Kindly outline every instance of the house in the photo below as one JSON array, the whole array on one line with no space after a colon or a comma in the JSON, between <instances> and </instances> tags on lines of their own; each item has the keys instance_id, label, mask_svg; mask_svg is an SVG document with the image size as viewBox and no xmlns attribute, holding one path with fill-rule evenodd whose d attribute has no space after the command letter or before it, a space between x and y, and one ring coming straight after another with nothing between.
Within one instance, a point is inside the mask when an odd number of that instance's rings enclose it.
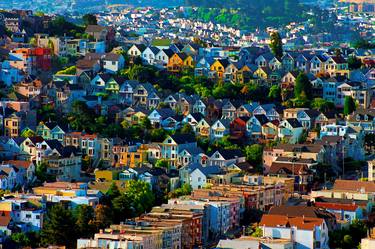
<instances>
[{"instance_id":1,"label":"house","mask_svg":"<svg viewBox=\"0 0 375 249\"><path fill-rule=\"evenodd\" d=\"M148 116L148 118L153 126L158 127L160 127L162 123L162 121L170 117L172 117L176 116L176 114L172 109L168 108L164 108L160 109L156 109L151 112Z\"/></svg>"},{"instance_id":2,"label":"house","mask_svg":"<svg viewBox=\"0 0 375 249\"><path fill-rule=\"evenodd\" d=\"M113 29L109 27L97 25L88 25L86 28L85 33L91 36L97 41L105 41L107 44L108 45L114 40L114 36L115 34Z\"/></svg>"},{"instance_id":3,"label":"house","mask_svg":"<svg viewBox=\"0 0 375 249\"><path fill-rule=\"evenodd\" d=\"M152 92L156 93L157 92L155 88L149 83L144 83L140 84L137 84L134 89L133 92L133 105L145 107L147 107L148 103L148 99Z\"/></svg>"},{"instance_id":4,"label":"house","mask_svg":"<svg viewBox=\"0 0 375 249\"><path fill-rule=\"evenodd\" d=\"M146 49L146 46L143 44L136 44L132 45L129 49L128 52L127 52L129 56L134 57L140 57L145 49Z\"/></svg>"},{"instance_id":5,"label":"house","mask_svg":"<svg viewBox=\"0 0 375 249\"><path fill-rule=\"evenodd\" d=\"M320 218L324 219L328 227L328 230L331 231L335 230L338 228L336 220L336 218L333 214L328 211L324 210L324 209L312 206L293 206L284 205L280 206L276 206L272 207L269 211L269 214L274 215L284 215L290 217L301 217Z\"/></svg>"},{"instance_id":6,"label":"house","mask_svg":"<svg viewBox=\"0 0 375 249\"><path fill-rule=\"evenodd\" d=\"M107 53L102 60L103 68L104 72L114 74L118 73L121 69L123 69L125 65L125 61L124 57L120 54L112 53Z\"/></svg>"},{"instance_id":7,"label":"house","mask_svg":"<svg viewBox=\"0 0 375 249\"><path fill-rule=\"evenodd\" d=\"M19 182L23 182L25 184L29 184L33 182L35 175L35 170L36 168L33 162L20 160L10 160L6 161L2 161L4 162L1 164L7 165L11 165L15 167L18 171L17 174L23 179Z\"/></svg>"},{"instance_id":8,"label":"house","mask_svg":"<svg viewBox=\"0 0 375 249\"><path fill-rule=\"evenodd\" d=\"M184 117L182 123L187 124L188 124L193 128L194 132L196 132L196 128L200 120L204 118L204 115L198 112L199 113L191 113Z\"/></svg>"},{"instance_id":9,"label":"house","mask_svg":"<svg viewBox=\"0 0 375 249\"><path fill-rule=\"evenodd\" d=\"M222 167L226 167L230 166L234 164L242 163L246 161L246 159L243 153L239 150L226 150L222 149L220 150L215 151L209 156L208 161L208 165L212 166L215 165Z\"/></svg>"},{"instance_id":10,"label":"house","mask_svg":"<svg viewBox=\"0 0 375 249\"><path fill-rule=\"evenodd\" d=\"M149 46L151 47L148 47L143 51L141 55L143 63L146 64L150 65L154 65L155 63L156 57L160 50L156 47Z\"/></svg>"},{"instance_id":11,"label":"house","mask_svg":"<svg viewBox=\"0 0 375 249\"><path fill-rule=\"evenodd\" d=\"M190 135L180 134L176 134L174 135L169 136L162 142L161 146L162 150L161 153L163 159L168 160L169 164L172 166L177 166L178 164L178 155L182 150L187 149L195 148L197 147L197 143L194 137Z\"/></svg>"},{"instance_id":12,"label":"house","mask_svg":"<svg viewBox=\"0 0 375 249\"><path fill-rule=\"evenodd\" d=\"M215 175L220 174L223 172L221 168L217 166L209 166L203 167L198 163L192 163L190 164L185 166L180 169L180 180L182 184L189 184L194 190L203 188L209 184L209 178Z\"/></svg>"},{"instance_id":13,"label":"house","mask_svg":"<svg viewBox=\"0 0 375 249\"><path fill-rule=\"evenodd\" d=\"M19 184L22 186L22 182L17 182L17 174L14 167L11 165L0 165L0 189L5 190L13 190L16 185Z\"/></svg>"},{"instance_id":14,"label":"house","mask_svg":"<svg viewBox=\"0 0 375 249\"><path fill-rule=\"evenodd\" d=\"M254 103L244 104L237 108L236 113L236 117L251 117L253 114L254 109L260 104L256 102L252 102Z\"/></svg>"},{"instance_id":15,"label":"house","mask_svg":"<svg viewBox=\"0 0 375 249\"><path fill-rule=\"evenodd\" d=\"M166 68L168 64L169 60L173 55L174 54L173 50L169 49L160 49L158 53L157 53L155 58L155 62L154 64L163 68Z\"/></svg>"},{"instance_id":16,"label":"house","mask_svg":"<svg viewBox=\"0 0 375 249\"><path fill-rule=\"evenodd\" d=\"M180 72L182 69L187 68L191 68L195 65L193 63L193 59L191 56L184 53L175 53L169 60L167 66L168 71L173 72Z\"/></svg>"},{"instance_id":17,"label":"house","mask_svg":"<svg viewBox=\"0 0 375 249\"><path fill-rule=\"evenodd\" d=\"M211 134L211 126L209 122L204 118L202 118L198 123L195 128L195 132L197 136L208 138L210 138Z\"/></svg>"},{"instance_id":18,"label":"house","mask_svg":"<svg viewBox=\"0 0 375 249\"><path fill-rule=\"evenodd\" d=\"M43 137L46 140L55 139L59 141L59 142L63 142L64 141L64 137L66 133L68 130L68 128L64 125L53 122L49 122L43 123L45 122L40 122L36 129L36 135L39 136Z\"/></svg>"},{"instance_id":19,"label":"house","mask_svg":"<svg viewBox=\"0 0 375 249\"><path fill-rule=\"evenodd\" d=\"M228 66L229 66L230 62L228 59L216 59L211 65L210 67L210 71L214 71L216 74L218 80L223 80L225 75L225 71Z\"/></svg>"},{"instance_id":20,"label":"house","mask_svg":"<svg viewBox=\"0 0 375 249\"><path fill-rule=\"evenodd\" d=\"M253 111L253 115L265 115L270 121L275 120L280 120L282 116L282 112L283 113L281 108L279 108L273 104L266 104L262 105L257 105Z\"/></svg>"},{"instance_id":21,"label":"house","mask_svg":"<svg viewBox=\"0 0 375 249\"><path fill-rule=\"evenodd\" d=\"M278 132L279 128L278 128L280 123L278 120L274 120L272 121L266 122L266 123L262 125L262 129L261 133L264 139L267 140L276 140L278 137Z\"/></svg>"},{"instance_id":22,"label":"house","mask_svg":"<svg viewBox=\"0 0 375 249\"><path fill-rule=\"evenodd\" d=\"M12 67L11 66L9 61L2 61L4 62L0 62L0 79L5 85L9 87L13 84L19 82L20 82L24 79L24 75L23 74L19 69Z\"/></svg>"},{"instance_id":23,"label":"house","mask_svg":"<svg viewBox=\"0 0 375 249\"><path fill-rule=\"evenodd\" d=\"M309 163L300 162L291 160L292 161L276 161L272 163L268 173L270 176L285 177L294 178L294 191L301 192L306 192L310 189L313 182L313 172L309 168Z\"/></svg>"},{"instance_id":24,"label":"house","mask_svg":"<svg viewBox=\"0 0 375 249\"><path fill-rule=\"evenodd\" d=\"M365 133L372 133L375 129L375 109L358 109L355 111L348 117L347 124L354 127L361 127Z\"/></svg>"},{"instance_id":25,"label":"house","mask_svg":"<svg viewBox=\"0 0 375 249\"><path fill-rule=\"evenodd\" d=\"M312 110L304 110L298 111L297 116L297 120L300 122L304 129L308 130L316 127L315 125L315 121L320 114L321 114L319 111L311 109Z\"/></svg>"},{"instance_id":26,"label":"house","mask_svg":"<svg viewBox=\"0 0 375 249\"><path fill-rule=\"evenodd\" d=\"M270 121L269 120L264 114L254 114L254 116L253 116L248 120L246 125L247 135L253 138L260 138L262 135L262 126Z\"/></svg>"},{"instance_id":27,"label":"house","mask_svg":"<svg viewBox=\"0 0 375 249\"><path fill-rule=\"evenodd\" d=\"M326 223L324 219L320 218L303 217L290 217L283 215L276 215L267 214L263 215L259 225L263 232L263 237L267 237L274 238L291 240L294 244L295 248L315 248L317 247L327 249L329 248L328 241L329 241L328 234L328 228Z\"/></svg>"},{"instance_id":28,"label":"house","mask_svg":"<svg viewBox=\"0 0 375 249\"><path fill-rule=\"evenodd\" d=\"M235 104L238 104L232 101L232 102L229 100L225 100L222 106L222 119L228 119L233 120L235 117L236 112L238 105L236 107Z\"/></svg>"},{"instance_id":29,"label":"house","mask_svg":"<svg viewBox=\"0 0 375 249\"><path fill-rule=\"evenodd\" d=\"M299 121L297 119L293 118L287 118L289 119L282 120L279 125L278 136L282 139L286 139L290 143L297 143L302 135L303 131L303 127Z\"/></svg>"},{"instance_id":30,"label":"house","mask_svg":"<svg viewBox=\"0 0 375 249\"><path fill-rule=\"evenodd\" d=\"M231 136L238 138L242 138L246 136L247 136L247 123L250 118L251 117L245 116L243 117L238 117L233 120L230 125L230 132Z\"/></svg>"},{"instance_id":31,"label":"house","mask_svg":"<svg viewBox=\"0 0 375 249\"><path fill-rule=\"evenodd\" d=\"M220 139L229 134L230 132L230 120L226 119L219 119L212 124L210 130L210 139L213 140Z\"/></svg>"},{"instance_id":32,"label":"house","mask_svg":"<svg viewBox=\"0 0 375 249\"><path fill-rule=\"evenodd\" d=\"M313 205L319 208L323 208L335 215L338 222L346 221L351 223L355 220L361 220L365 218L365 214L369 209L367 205L369 205L371 211L372 205L367 201L340 199L332 198L316 197L313 201ZM362 209L361 204L365 206Z\"/></svg>"},{"instance_id":33,"label":"house","mask_svg":"<svg viewBox=\"0 0 375 249\"><path fill-rule=\"evenodd\" d=\"M207 157L204 153L202 149L198 147L193 147L195 148L187 148L178 153L178 165L179 167L183 167L191 163L199 163L205 166L207 162Z\"/></svg>"}]
</instances>

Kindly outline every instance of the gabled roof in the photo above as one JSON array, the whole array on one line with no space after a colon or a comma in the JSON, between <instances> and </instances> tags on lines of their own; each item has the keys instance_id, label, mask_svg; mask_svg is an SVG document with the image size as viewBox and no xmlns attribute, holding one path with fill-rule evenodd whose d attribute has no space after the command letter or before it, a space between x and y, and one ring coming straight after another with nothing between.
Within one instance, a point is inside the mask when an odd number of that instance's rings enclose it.
<instances>
[{"instance_id":1,"label":"gabled roof","mask_svg":"<svg viewBox=\"0 0 375 249\"><path fill-rule=\"evenodd\" d=\"M216 151L215 151L209 155L211 156L217 152L226 160L228 160L236 158L242 157L244 156L241 150L237 149L220 149Z\"/></svg>"},{"instance_id":2,"label":"gabled roof","mask_svg":"<svg viewBox=\"0 0 375 249\"><path fill-rule=\"evenodd\" d=\"M171 55L172 57L174 53L173 50L169 49L162 49L162 50L170 59Z\"/></svg>"},{"instance_id":3,"label":"gabled roof","mask_svg":"<svg viewBox=\"0 0 375 249\"><path fill-rule=\"evenodd\" d=\"M375 182L370 182L372 181L365 182L353 180L336 180L333 187L334 190L346 191L363 192L375 192Z\"/></svg>"},{"instance_id":4,"label":"gabled roof","mask_svg":"<svg viewBox=\"0 0 375 249\"><path fill-rule=\"evenodd\" d=\"M191 134L173 134L175 135L171 135L171 137L177 144L181 144L192 143L196 142L195 137L190 135Z\"/></svg>"},{"instance_id":5,"label":"gabled roof","mask_svg":"<svg viewBox=\"0 0 375 249\"><path fill-rule=\"evenodd\" d=\"M304 230L314 230L316 226L321 226L324 221L324 220L320 218L302 217L290 217L290 218L284 215L277 215L265 214L264 216L263 214L261 221L259 225L261 226L272 227L276 227L280 226L291 227L295 226L299 229Z\"/></svg>"},{"instance_id":6,"label":"gabled roof","mask_svg":"<svg viewBox=\"0 0 375 249\"><path fill-rule=\"evenodd\" d=\"M317 207L309 206L290 206L285 205L281 206L274 206L269 210L269 214L274 215L284 215L290 217L304 217L302 216L313 218L323 218L323 219L327 218L331 218L335 217L334 215L329 212Z\"/></svg>"},{"instance_id":7,"label":"gabled roof","mask_svg":"<svg viewBox=\"0 0 375 249\"><path fill-rule=\"evenodd\" d=\"M308 168L306 164L296 163L292 163L294 162L287 163L273 162L271 165L269 172L271 174L284 174L284 173L289 175L292 174L298 175L301 174L305 174L309 172Z\"/></svg>"},{"instance_id":8,"label":"gabled roof","mask_svg":"<svg viewBox=\"0 0 375 249\"><path fill-rule=\"evenodd\" d=\"M7 160L9 161L4 161L3 164L10 164L18 168L22 168L26 169L29 168L30 165L32 165L32 162L28 161L18 160Z\"/></svg>"},{"instance_id":9,"label":"gabled roof","mask_svg":"<svg viewBox=\"0 0 375 249\"><path fill-rule=\"evenodd\" d=\"M266 115L262 114L258 115L254 115L254 118L258 120L259 121L261 125L263 125L269 122L269 120Z\"/></svg>"},{"instance_id":10,"label":"gabled roof","mask_svg":"<svg viewBox=\"0 0 375 249\"><path fill-rule=\"evenodd\" d=\"M293 128L301 128L302 126L300 122L295 118L289 118L284 121L288 122L292 127Z\"/></svg>"}]
</instances>

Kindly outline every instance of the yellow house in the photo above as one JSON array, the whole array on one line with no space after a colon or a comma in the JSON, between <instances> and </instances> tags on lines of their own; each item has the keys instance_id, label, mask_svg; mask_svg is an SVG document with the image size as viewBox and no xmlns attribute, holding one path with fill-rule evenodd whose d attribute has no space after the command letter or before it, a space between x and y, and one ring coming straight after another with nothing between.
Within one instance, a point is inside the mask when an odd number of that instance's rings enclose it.
<instances>
[{"instance_id":1,"label":"yellow house","mask_svg":"<svg viewBox=\"0 0 375 249\"><path fill-rule=\"evenodd\" d=\"M210 128L211 128L209 124L205 119L201 119L196 126L196 135L198 136L205 137L209 137L210 135Z\"/></svg>"},{"instance_id":2,"label":"yellow house","mask_svg":"<svg viewBox=\"0 0 375 249\"><path fill-rule=\"evenodd\" d=\"M194 68L195 65L194 60L192 56L188 55L183 61L183 64L185 68Z\"/></svg>"},{"instance_id":3,"label":"yellow house","mask_svg":"<svg viewBox=\"0 0 375 249\"><path fill-rule=\"evenodd\" d=\"M18 137L20 133L21 118L14 114L13 114L8 117L4 119L4 135L10 137Z\"/></svg>"},{"instance_id":4,"label":"yellow house","mask_svg":"<svg viewBox=\"0 0 375 249\"><path fill-rule=\"evenodd\" d=\"M114 164L118 167L123 166L133 167L131 168L137 167L144 163L146 163L148 158L147 157L148 148L146 144L143 144L139 146L135 145L116 145L113 147L113 151L115 159L116 164Z\"/></svg>"},{"instance_id":5,"label":"yellow house","mask_svg":"<svg viewBox=\"0 0 375 249\"><path fill-rule=\"evenodd\" d=\"M265 68L260 67L254 72L254 76L260 79L267 80L269 75L268 74L268 70Z\"/></svg>"},{"instance_id":6,"label":"yellow house","mask_svg":"<svg viewBox=\"0 0 375 249\"><path fill-rule=\"evenodd\" d=\"M252 75L252 70L248 67L250 66L245 65L237 71L235 75L235 81L238 83L244 84L250 80Z\"/></svg>"},{"instance_id":7,"label":"yellow house","mask_svg":"<svg viewBox=\"0 0 375 249\"><path fill-rule=\"evenodd\" d=\"M186 59L190 56L188 56L184 53L176 53L172 55L169 60L167 66L168 71L173 72L180 72L185 65L185 60L187 64L190 61Z\"/></svg>"},{"instance_id":8,"label":"yellow house","mask_svg":"<svg viewBox=\"0 0 375 249\"><path fill-rule=\"evenodd\" d=\"M139 122L145 118L147 118L147 115L144 113L140 111L139 111L135 113L131 116L131 123L137 125L135 124L139 124Z\"/></svg>"},{"instance_id":9,"label":"yellow house","mask_svg":"<svg viewBox=\"0 0 375 249\"><path fill-rule=\"evenodd\" d=\"M210 70L213 71L215 71L217 74L218 79L223 79L225 73L226 67L230 64L228 60L226 59L218 59L210 66Z\"/></svg>"},{"instance_id":10,"label":"yellow house","mask_svg":"<svg viewBox=\"0 0 375 249\"><path fill-rule=\"evenodd\" d=\"M114 169L112 170L97 170L94 172L95 176L95 180L99 180L99 179L107 181L112 181L118 179L118 177L119 171Z\"/></svg>"}]
</instances>

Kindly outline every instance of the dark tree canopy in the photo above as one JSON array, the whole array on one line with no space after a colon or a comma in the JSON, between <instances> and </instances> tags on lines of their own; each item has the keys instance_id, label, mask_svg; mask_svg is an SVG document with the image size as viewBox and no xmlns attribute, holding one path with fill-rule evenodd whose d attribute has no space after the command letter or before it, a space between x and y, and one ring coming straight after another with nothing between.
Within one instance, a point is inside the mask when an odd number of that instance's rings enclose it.
<instances>
[{"instance_id":1,"label":"dark tree canopy","mask_svg":"<svg viewBox=\"0 0 375 249\"><path fill-rule=\"evenodd\" d=\"M356 108L356 105L352 97L350 96L345 96L344 103L344 115L348 115L354 112Z\"/></svg>"},{"instance_id":2,"label":"dark tree canopy","mask_svg":"<svg viewBox=\"0 0 375 249\"><path fill-rule=\"evenodd\" d=\"M279 33L277 32L273 32L271 35L271 42L270 47L272 51L272 52L276 57L280 59L283 55L283 49L282 40Z\"/></svg>"}]
</instances>

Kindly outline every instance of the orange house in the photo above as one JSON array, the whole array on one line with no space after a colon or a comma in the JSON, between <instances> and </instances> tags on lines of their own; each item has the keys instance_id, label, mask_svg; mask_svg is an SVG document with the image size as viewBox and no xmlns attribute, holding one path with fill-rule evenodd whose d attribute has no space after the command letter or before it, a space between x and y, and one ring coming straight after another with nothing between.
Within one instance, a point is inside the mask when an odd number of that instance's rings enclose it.
<instances>
[{"instance_id":1,"label":"orange house","mask_svg":"<svg viewBox=\"0 0 375 249\"><path fill-rule=\"evenodd\" d=\"M194 66L194 62L192 57L191 56L184 53L176 53L172 55L168 62L167 67L168 71L173 72L179 72L184 68L193 68Z\"/></svg>"}]
</instances>

